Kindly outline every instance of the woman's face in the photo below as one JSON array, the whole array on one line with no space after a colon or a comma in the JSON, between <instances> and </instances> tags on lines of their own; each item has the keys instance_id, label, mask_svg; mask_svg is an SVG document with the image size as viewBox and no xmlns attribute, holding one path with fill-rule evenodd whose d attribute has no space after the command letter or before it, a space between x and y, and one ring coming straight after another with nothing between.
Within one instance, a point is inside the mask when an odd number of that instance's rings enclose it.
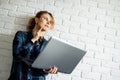
<instances>
[{"instance_id":1,"label":"woman's face","mask_svg":"<svg viewBox=\"0 0 120 80\"><path fill-rule=\"evenodd\" d=\"M48 30L52 27L52 22L51 21L52 19L50 15L46 13L44 14L39 18L36 18L36 22L38 27L40 28L38 29L43 28L41 29L45 31Z\"/></svg>"}]
</instances>

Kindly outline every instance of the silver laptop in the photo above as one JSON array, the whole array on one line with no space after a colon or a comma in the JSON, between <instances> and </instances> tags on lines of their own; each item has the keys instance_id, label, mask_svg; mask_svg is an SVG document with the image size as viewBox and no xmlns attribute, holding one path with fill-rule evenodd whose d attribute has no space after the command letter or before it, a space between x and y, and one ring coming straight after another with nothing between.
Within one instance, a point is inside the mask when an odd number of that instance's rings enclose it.
<instances>
[{"instance_id":1,"label":"silver laptop","mask_svg":"<svg viewBox=\"0 0 120 80\"><path fill-rule=\"evenodd\" d=\"M59 39L55 37L51 37L43 50L38 56L34 62L33 61L32 67L40 69L48 69L54 66L58 67L58 72L60 72L64 73L69 74L73 71L76 66L80 61L86 53L86 51L80 49L76 47L75 47L68 43L63 40Z\"/></svg>"}]
</instances>

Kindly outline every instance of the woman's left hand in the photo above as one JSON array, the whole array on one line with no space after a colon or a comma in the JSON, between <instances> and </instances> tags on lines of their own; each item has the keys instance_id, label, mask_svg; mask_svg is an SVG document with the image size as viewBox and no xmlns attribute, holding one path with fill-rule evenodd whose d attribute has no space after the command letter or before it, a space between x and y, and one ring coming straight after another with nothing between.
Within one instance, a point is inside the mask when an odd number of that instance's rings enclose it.
<instances>
[{"instance_id":1,"label":"woman's left hand","mask_svg":"<svg viewBox=\"0 0 120 80\"><path fill-rule=\"evenodd\" d=\"M55 66L51 67L52 68L45 70L46 69L42 70L47 73L56 74L57 74L58 70L59 69Z\"/></svg>"}]
</instances>

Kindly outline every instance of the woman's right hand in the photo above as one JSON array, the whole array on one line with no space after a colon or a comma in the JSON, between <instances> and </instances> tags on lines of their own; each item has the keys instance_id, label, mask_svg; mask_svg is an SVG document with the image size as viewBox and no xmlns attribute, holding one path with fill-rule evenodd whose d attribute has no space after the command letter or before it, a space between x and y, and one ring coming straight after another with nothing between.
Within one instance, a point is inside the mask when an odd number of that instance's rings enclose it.
<instances>
[{"instance_id":1,"label":"woman's right hand","mask_svg":"<svg viewBox=\"0 0 120 80\"><path fill-rule=\"evenodd\" d=\"M43 35L42 28L38 29L40 30L34 29L33 32L33 38L31 40L34 44L38 39L43 38Z\"/></svg>"}]
</instances>

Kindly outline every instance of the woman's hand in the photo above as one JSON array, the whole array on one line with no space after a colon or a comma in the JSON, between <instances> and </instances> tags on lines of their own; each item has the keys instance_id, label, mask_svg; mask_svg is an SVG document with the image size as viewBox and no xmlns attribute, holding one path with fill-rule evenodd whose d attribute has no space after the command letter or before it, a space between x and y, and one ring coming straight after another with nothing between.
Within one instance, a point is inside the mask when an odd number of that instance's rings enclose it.
<instances>
[{"instance_id":1,"label":"woman's hand","mask_svg":"<svg viewBox=\"0 0 120 80\"><path fill-rule=\"evenodd\" d=\"M46 70L44 69L43 71L46 73L57 74L58 70L58 68L54 66L52 67L51 68Z\"/></svg>"},{"instance_id":2,"label":"woman's hand","mask_svg":"<svg viewBox=\"0 0 120 80\"><path fill-rule=\"evenodd\" d=\"M38 40L38 39L43 38L43 34L42 29L41 27L38 31L36 27L33 31L33 38L31 40L33 43Z\"/></svg>"}]
</instances>

